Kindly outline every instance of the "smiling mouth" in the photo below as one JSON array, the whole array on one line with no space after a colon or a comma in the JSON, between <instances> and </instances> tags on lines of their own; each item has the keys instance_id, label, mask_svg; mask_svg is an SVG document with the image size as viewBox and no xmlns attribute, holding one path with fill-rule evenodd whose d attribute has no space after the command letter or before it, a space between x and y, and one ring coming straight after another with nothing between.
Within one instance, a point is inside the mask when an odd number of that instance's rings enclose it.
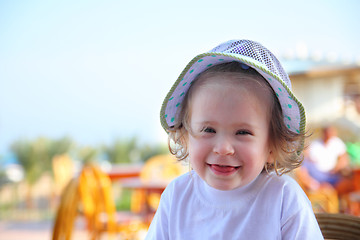
<instances>
[{"instance_id":1,"label":"smiling mouth","mask_svg":"<svg viewBox=\"0 0 360 240\"><path fill-rule=\"evenodd\" d=\"M206 164L209 166L213 173L215 173L217 175L227 176L232 174L236 172L240 167L241 166L232 166L226 165L210 164Z\"/></svg>"}]
</instances>

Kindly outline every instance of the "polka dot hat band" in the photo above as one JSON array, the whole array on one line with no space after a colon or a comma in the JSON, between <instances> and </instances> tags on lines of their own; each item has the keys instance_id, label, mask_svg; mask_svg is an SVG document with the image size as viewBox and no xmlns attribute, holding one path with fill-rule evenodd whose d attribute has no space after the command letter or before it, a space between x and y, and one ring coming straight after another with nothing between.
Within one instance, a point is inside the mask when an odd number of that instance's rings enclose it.
<instances>
[{"instance_id":1,"label":"polka dot hat band","mask_svg":"<svg viewBox=\"0 0 360 240\"><path fill-rule=\"evenodd\" d=\"M248 40L232 40L221 44L210 51L206 53L200 54L191 60L185 68L169 92L164 101L161 110L161 123L166 132L177 123L177 116L185 95L194 79L201 73L212 66L223 63L237 61L246 65L258 71L270 84L279 100L283 113L283 119L285 124L291 132L300 133L304 133L305 129L305 112L303 106L296 98L291 91L291 83L288 76L275 56L267 49L260 44L256 42Z\"/></svg>"}]
</instances>

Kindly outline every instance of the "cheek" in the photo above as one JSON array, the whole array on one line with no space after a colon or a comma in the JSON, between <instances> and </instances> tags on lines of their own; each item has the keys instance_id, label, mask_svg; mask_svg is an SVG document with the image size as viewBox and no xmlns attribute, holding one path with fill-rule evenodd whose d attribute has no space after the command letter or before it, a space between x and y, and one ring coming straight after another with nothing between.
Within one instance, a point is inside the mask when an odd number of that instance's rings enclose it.
<instances>
[{"instance_id":1,"label":"cheek","mask_svg":"<svg viewBox=\"0 0 360 240\"><path fill-rule=\"evenodd\" d=\"M195 153L195 156L198 152L200 148L201 150L201 142L195 138L191 136L189 136L188 141L188 147L189 153L190 155L194 155Z\"/></svg>"},{"instance_id":2,"label":"cheek","mask_svg":"<svg viewBox=\"0 0 360 240\"><path fill-rule=\"evenodd\" d=\"M191 136L189 138L188 144L189 156L194 156L192 157L198 158L208 154L211 152L211 144L209 144L209 142L203 139L199 138L195 138Z\"/></svg>"},{"instance_id":3,"label":"cheek","mask_svg":"<svg viewBox=\"0 0 360 240\"><path fill-rule=\"evenodd\" d=\"M243 147L239 149L240 157L246 160L247 159L248 160L248 164L252 166L253 167L263 166L269 159L271 155L270 150L267 143L256 143L258 144L253 144L250 146L243 146Z\"/></svg>"}]
</instances>

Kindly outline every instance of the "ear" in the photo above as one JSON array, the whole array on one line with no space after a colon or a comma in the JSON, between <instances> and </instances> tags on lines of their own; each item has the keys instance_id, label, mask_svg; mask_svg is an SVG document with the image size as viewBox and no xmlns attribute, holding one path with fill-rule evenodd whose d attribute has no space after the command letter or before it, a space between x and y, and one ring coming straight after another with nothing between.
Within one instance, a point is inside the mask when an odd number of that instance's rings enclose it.
<instances>
[{"instance_id":1,"label":"ear","mask_svg":"<svg viewBox=\"0 0 360 240\"><path fill-rule=\"evenodd\" d=\"M272 150L270 150L269 153L266 163L273 164L275 161L274 154Z\"/></svg>"}]
</instances>

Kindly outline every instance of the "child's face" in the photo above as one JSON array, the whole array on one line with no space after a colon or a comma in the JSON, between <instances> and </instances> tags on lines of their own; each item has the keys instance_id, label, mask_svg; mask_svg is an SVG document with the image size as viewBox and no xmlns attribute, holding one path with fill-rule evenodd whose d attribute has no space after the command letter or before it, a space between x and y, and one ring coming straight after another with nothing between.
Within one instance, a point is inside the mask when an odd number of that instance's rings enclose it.
<instances>
[{"instance_id":1,"label":"child's face","mask_svg":"<svg viewBox=\"0 0 360 240\"><path fill-rule=\"evenodd\" d=\"M220 190L229 190L241 187L249 183L257 177L261 172L266 162L271 162L271 152L269 148L268 136L269 132L269 122L270 94L257 84L249 82L243 83L235 83L230 77L212 76L207 79L204 85L195 90L190 106L190 126L193 133L188 135L188 142L189 158L193 168L203 180L213 187Z\"/></svg>"}]
</instances>

